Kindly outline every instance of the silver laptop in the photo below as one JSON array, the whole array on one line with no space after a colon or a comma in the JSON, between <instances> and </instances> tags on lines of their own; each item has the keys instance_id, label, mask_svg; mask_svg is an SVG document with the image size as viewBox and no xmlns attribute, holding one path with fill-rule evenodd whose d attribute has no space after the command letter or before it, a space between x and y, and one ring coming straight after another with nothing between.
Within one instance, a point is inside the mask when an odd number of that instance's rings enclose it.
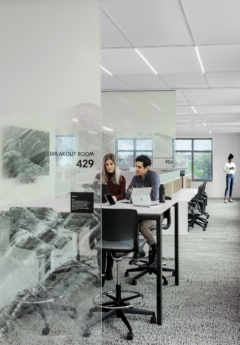
<instances>
[{"instance_id":1,"label":"silver laptop","mask_svg":"<svg viewBox=\"0 0 240 345\"><path fill-rule=\"evenodd\" d=\"M150 207L151 205L151 199L150 195L152 188L150 187L144 187L142 188L133 188L133 190L131 196L131 200L134 206L141 206Z\"/></svg>"}]
</instances>

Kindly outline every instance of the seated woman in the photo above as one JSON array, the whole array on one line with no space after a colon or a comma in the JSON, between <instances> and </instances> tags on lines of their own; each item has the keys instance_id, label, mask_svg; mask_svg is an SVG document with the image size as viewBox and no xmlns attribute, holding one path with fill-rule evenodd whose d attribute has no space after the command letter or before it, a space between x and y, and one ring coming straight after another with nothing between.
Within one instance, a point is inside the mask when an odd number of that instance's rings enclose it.
<instances>
[{"instance_id":1,"label":"seated woman","mask_svg":"<svg viewBox=\"0 0 240 345\"><path fill-rule=\"evenodd\" d=\"M100 177L100 173L95 176L95 179L100 181L102 177L102 184L107 184L109 191L112 195L115 201L125 199L126 181L124 176L120 175L119 168L114 154L109 153L103 157L102 168L102 172ZM112 274L113 260L110 252L102 251L102 286L104 286L105 279L108 280L112 280L113 278ZM107 267L105 273L106 261L107 257Z\"/></svg>"}]
</instances>

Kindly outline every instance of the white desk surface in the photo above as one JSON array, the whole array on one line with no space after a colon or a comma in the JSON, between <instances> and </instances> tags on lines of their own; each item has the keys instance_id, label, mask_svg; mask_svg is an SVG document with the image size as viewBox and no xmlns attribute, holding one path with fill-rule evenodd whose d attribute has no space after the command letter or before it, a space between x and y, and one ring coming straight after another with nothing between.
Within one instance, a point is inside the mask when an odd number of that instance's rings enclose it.
<instances>
[{"instance_id":1,"label":"white desk surface","mask_svg":"<svg viewBox=\"0 0 240 345\"><path fill-rule=\"evenodd\" d=\"M172 194L171 200L166 200L165 203L159 204L158 206L146 207L136 207L131 204L124 203L120 201L117 202L116 205L110 206L106 206L105 204L95 203L94 206L96 208L103 208L108 207L121 209L132 208L136 209L138 213L145 214L158 214L164 212L177 202L183 201L188 202L196 195L198 189L182 189ZM13 205L12 207L38 207L51 208L59 212L70 212L70 199L65 199L57 198L55 199L43 199L35 201ZM0 211L9 211L9 207L0 208ZM151 202L154 204L158 203L157 202Z\"/></svg>"}]
</instances>

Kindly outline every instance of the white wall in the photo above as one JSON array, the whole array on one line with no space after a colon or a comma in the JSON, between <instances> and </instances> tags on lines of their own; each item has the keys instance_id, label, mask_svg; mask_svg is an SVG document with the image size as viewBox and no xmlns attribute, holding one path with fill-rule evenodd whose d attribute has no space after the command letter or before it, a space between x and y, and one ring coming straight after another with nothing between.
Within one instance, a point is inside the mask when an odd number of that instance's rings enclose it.
<instances>
[{"instance_id":1,"label":"white wall","mask_svg":"<svg viewBox=\"0 0 240 345\"><path fill-rule=\"evenodd\" d=\"M231 152L234 156L234 161L236 165L237 172L236 173L234 188L233 193L233 198L240 198L240 150L239 152L240 144L240 133L213 133L210 135L194 135L190 136L178 134L176 138L212 138L213 142L213 181L207 183L206 191L210 198L223 198L225 189L225 178L226 174L224 173L223 168L224 164L228 161L227 158ZM192 187L195 188L202 182L192 182Z\"/></svg>"}]
</instances>

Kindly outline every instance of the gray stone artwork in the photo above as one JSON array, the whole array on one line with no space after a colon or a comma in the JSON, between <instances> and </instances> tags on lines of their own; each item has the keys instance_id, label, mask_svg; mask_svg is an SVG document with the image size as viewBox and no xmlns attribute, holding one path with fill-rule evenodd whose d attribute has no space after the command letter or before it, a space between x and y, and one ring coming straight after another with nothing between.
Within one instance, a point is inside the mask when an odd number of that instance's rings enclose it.
<instances>
[{"instance_id":1,"label":"gray stone artwork","mask_svg":"<svg viewBox=\"0 0 240 345\"><path fill-rule=\"evenodd\" d=\"M49 147L50 135L48 132L29 129L25 129L17 127L10 127L4 130L3 159L3 176L10 178L17 178L20 183L31 183L37 180L37 176L45 175L49 175Z\"/></svg>"}]
</instances>

